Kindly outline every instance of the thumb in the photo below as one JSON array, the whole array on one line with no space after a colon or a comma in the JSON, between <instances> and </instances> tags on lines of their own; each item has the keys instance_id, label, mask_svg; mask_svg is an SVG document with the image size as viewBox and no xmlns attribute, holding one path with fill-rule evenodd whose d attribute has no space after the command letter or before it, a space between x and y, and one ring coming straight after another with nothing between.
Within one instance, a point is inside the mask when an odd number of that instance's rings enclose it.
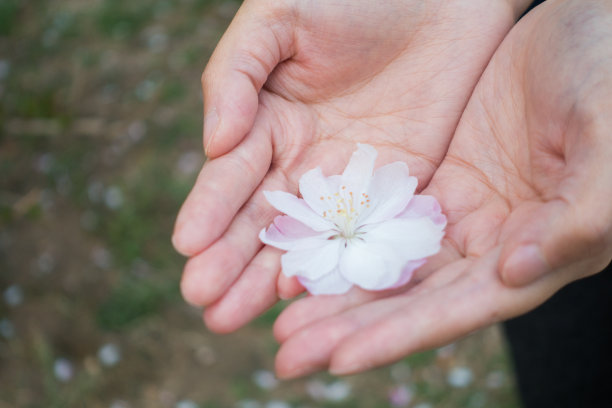
<instances>
[{"instance_id":1,"label":"thumb","mask_svg":"<svg viewBox=\"0 0 612 408\"><path fill-rule=\"evenodd\" d=\"M509 286L524 286L538 279L549 272L572 265L579 268L581 275L573 277L577 279L598 272L610 262L611 254L611 231L612 219L608 196L595 201L596 197L589 198L576 202L561 199L526 206L525 213L517 229L505 240L499 264L502 281Z\"/></svg>"},{"instance_id":2,"label":"thumb","mask_svg":"<svg viewBox=\"0 0 612 408\"><path fill-rule=\"evenodd\" d=\"M240 9L214 51L202 75L202 84L204 99L204 145L207 156L213 158L225 154L237 145L252 128L258 108L258 95L269 75L278 63L290 57L289 52L292 40L291 23L291 14L282 10L272 13L269 9L274 7L272 2L250 2L246 1Z\"/></svg>"}]
</instances>

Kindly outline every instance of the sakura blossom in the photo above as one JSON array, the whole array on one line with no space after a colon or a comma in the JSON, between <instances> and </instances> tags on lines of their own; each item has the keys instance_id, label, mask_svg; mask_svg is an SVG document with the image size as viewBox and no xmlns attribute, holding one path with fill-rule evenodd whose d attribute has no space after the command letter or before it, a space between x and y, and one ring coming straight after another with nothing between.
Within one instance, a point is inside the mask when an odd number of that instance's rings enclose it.
<instances>
[{"instance_id":1,"label":"sakura blossom","mask_svg":"<svg viewBox=\"0 0 612 408\"><path fill-rule=\"evenodd\" d=\"M355 285L365 290L383 290L401 286L409 282L415 270L426 262L426 258L439 252L446 222L438 201L432 196L415 194L417 179L409 174L408 166L402 162L391 163L374 170L377 153L371 145L359 144L343 173L326 177L318 167L306 172L299 180L300 198L284 191L265 191L264 195L271 205L285 215L278 215L269 227L261 231L259 237L263 243L287 251L281 258L282 272L289 277L296 276L301 284L312 294L343 294Z\"/></svg>"}]
</instances>

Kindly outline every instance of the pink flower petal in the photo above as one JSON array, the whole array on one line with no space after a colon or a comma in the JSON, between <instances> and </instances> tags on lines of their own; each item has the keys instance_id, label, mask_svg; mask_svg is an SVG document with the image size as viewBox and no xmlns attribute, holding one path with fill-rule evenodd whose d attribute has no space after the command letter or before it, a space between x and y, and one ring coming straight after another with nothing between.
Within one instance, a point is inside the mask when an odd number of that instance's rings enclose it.
<instances>
[{"instance_id":1,"label":"pink flower petal","mask_svg":"<svg viewBox=\"0 0 612 408\"><path fill-rule=\"evenodd\" d=\"M299 247L310 247L318 245L319 241L328 239L334 232L330 231L318 232L311 229L300 222L288 216L277 216L267 230L263 229L258 236L262 242L280 249L289 250Z\"/></svg>"},{"instance_id":2,"label":"pink flower petal","mask_svg":"<svg viewBox=\"0 0 612 408\"><path fill-rule=\"evenodd\" d=\"M338 263L342 244L341 240L327 240L319 241L319 245L304 249L298 249L290 250L281 257L282 272L289 277L297 275L312 280L317 280L334 269Z\"/></svg>"},{"instance_id":3,"label":"pink flower petal","mask_svg":"<svg viewBox=\"0 0 612 408\"><path fill-rule=\"evenodd\" d=\"M312 229L295 219L285 215L275 217L272 225L275 226L279 233L288 238L297 239L315 236L320 235L320 233Z\"/></svg>"},{"instance_id":4,"label":"pink flower petal","mask_svg":"<svg viewBox=\"0 0 612 408\"><path fill-rule=\"evenodd\" d=\"M375 223L391 219L396 216L405 209L413 197L418 182L416 178L409 175L408 167L405 163L399 162L395 162L377 169L374 174L367 193L371 201L370 208L363 208L359 220L360 224L366 224Z\"/></svg>"},{"instance_id":5,"label":"pink flower petal","mask_svg":"<svg viewBox=\"0 0 612 408\"><path fill-rule=\"evenodd\" d=\"M308 206L306 202L302 199L300 199L291 194L281 191L264 191L264 194L269 203L278 210L287 215L297 220L316 231L324 231L332 228L332 224L320 216Z\"/></svg>"},{"instance_id":6,"label":"pink flower petal","mask_svg":"<svg viewBox=\"0 0 612 408\"><path fill-rule=\"evenodd\" d=\"M446 217L442 214L440 205L439 204L435 197L427 195L415 195L402 212L396 216L399 218L413 218L428 217L438 226L444 228L447 222Z\"/></svg>"},{"instance_id":7,"label":"pink flower petal","mask_svg":"<svg viewBox=\"0 0 612 408\"><path fill-rule=\"evenodd\" d=\"M425 258L420 260L409 261L404 267L399 278L395 284L387 289L392 289L400 287L406 284L411 280L414 273L418 268L422 266L427 262Z\"/></svg>"},{"instance_id":8,"label":"pink flower petal","mask_svg":"<svg viewBox=\"0 0 612 408\"><path fill-rule=\"evenodd\" d=\"M275 218L273 223L267 229L263 228L259 234L259 239L265 244L287 251L297 248L304 249L321 246L328 238L334 234L334 231L328 231L318 232L309 228L297 220L285 215L280 215Z\"/></svg>"},{"instance_id":9,"label":"pink flower petal","mask_svg":"<svg viewBox=\"0 0 612 408\"><path fill-rule=\"evenodd\" d=\"M354 285L345 279L340 273L337 267L335 269L320 278L321 279L313 280L299 276L298 280L303 287L312 295L325 295L344 294Z\"/></svg>"}]
</instances>

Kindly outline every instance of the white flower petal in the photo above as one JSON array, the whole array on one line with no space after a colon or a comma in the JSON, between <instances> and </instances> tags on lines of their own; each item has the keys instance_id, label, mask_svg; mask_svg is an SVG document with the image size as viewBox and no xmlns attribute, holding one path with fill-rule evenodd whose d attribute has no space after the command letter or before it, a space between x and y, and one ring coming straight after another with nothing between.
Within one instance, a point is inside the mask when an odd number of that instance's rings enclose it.
<instances>
[{"instance_id":1,"label":"white flower petal","mask_svg":"<svg viewBox=\"0 0 612 408\"><path fill-rule=\"evenodd\" d=\"M404 285L410 281L415 271L420 267L426 263L426 259L421 259L419 260L409 261L403 268L400 276L396 283L392 286L388 289L396 288Z\"/></svg>"},{"instance_id":2,"label":"white flower petal","mask_svg":"<svg viewBox=\"0 0 612 408\"><path fill-rule=\"evenodd\" d=\"M416 177L410 177L408 167L404 162L395 162L381 167L375 171L367 193L371 200L369 208L363 208L358 223L363 224L375 223L388 220L396 216L404 210L413 197L418 182Z\"/></svg>"},{"instance_id":3,"label":"white flower petal","mask_svg":"<svg viewBox=\"0 0 612 408\"><path fill-rule=\"evenodd\" d=\"M302 223L316 231L324 231L332 228L332 224L317 214L314 210L310 208L304 200L298 198L291 194L281 191L264 191L264 194L269 203L278 210L287 215L298 220Z\"/></svg>"},{"instance_id":4,"label":"white flower petal","mask_svg":"<svg viewBox=\"0 0 612 408\"><path fill-rule=\"evenodd\" d=\"M354 285L345 279L339 272L339 268L335 268L330 272L316 280L311 280L304 277L298 277L299 282L305 287L310 294L315 295L323 295L344 294Z\"/></svg>"},{"instance_id":5,"label":"white flower petal","mask_svg":"<svg viewBox=\"0 0 612 408\"><path fill-rule=\"evenodd\" d=\"M342 243L338 238L334 240L328 240L320 241L320 245L304 249L300 248L288 251L281 258L282 271L287 277L295 276L299 276L314 280L318 279L332 270L337 266L340 254Z\"/></svg>"},{"instance_id":6,"label":"white flower petal","mask_svg":"<svg viewBox=\"0 0 612 408\"><path fill-rule=\"evenodd\" d=\"M392 250L396 255L401 257L405 261L422 259L437 253L440 249L440 242L444 234L442 226L436 224L430 219L426 217L420 218L397 218L378 224L365 226L360 229L364 232L362 236L366 244L374 244L378 246L385 246Z\"/></svg>"},{"instance_id":7,"label":"white flower petal","mask_svg":"<svg viewBox=\"0 0 612 408\"><path fill-rule=\"evenodd\" d=\"M317 167L305 173L299 180L299 191L306 203L316 212L320 215L329 210L329 201L328 197L331 197L338 192L338 185L339 177L325 177L322 173L321 169Z\"/></svg>"},{"instance_id":8,"label":"white flower petal","mask_svg":"<svg viewBox=\"0 0 612 408\"><path fill-rule=\"evenodd\" d=\"M386 289L395 285L398 281L401 275L403 265L400 258L386 247L376 244L368 244L363 241L357 240L350 243L347 248L343 251L340 261L340 271L343 277L349 281L365 289L372 290L377 290Z\"/></svg>"},{"instance_id":9,"label":"white flower petal","mask_svg":"<svg viewBox=\"0 0 612 408\"><path fill-rule=\"evenodd\" d=\"M353 192L355 196L360 196L362 192L366 191L371 180L375 161L377 154L376 150L372 146L365 144L358 144L358 148L353 154L342 175L342 182L348 189L348 190Z\"/></svg>"}]
</instances>

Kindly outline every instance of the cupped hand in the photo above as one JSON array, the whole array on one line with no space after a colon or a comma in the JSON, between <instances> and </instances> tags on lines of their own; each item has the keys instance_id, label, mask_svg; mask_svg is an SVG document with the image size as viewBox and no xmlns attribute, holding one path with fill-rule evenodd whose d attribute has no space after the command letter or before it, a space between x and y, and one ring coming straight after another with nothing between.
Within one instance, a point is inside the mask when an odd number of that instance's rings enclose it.
<instances>
[{"instance_id":1,"label":"cupped hand","mask_svg":"<svg viewBox=\"0 0 612 408\"><path fill-rule=\"evenodd\" d=\"M426 185L446 152L451 137L469 97L486 64L524 6L525 0L482 0L466 2L429 1L304 1L250 0L243 4L215 51L202 77L205 103L204 142L208 158L177 219L173 241L176 249L190 258L185 267L181 287L185 298L193 304L207 306L204 317L211 330L231 332L276 302L280 252L262 245L256 235L277 213L263 198L262 190L282 190L295 193L300 175L319 165L326 174L340 174L357 142L366 142L379 150L379 164L398 160L406 162L422 186ZM278 292L283 296L295 295L300 289L295 281L278 279Z\"/></svg>"},{"instance_id":2,"label":"cupped hand","mask_svg":"<svg viewBox=\"0 0 612 408\"><path fill-rule=\"evenodd\" d=\"M445 158L424 192L437 196L449 219L443 251L430 262L427 275L416 285L390 293L353 291L346 296L305 298L294 303L276 320L275 333L282 345L277 357L277 371L280 376L293 377L327 368L338 374L353 373L394 361L408 354L442 345L492 323L521 314L537 306L569 282L598 272L608 264L612 256L612 68L612 5L606 1L547 1L517 24L496 52L470 99Z\"/></svg>"}]
</instances>

